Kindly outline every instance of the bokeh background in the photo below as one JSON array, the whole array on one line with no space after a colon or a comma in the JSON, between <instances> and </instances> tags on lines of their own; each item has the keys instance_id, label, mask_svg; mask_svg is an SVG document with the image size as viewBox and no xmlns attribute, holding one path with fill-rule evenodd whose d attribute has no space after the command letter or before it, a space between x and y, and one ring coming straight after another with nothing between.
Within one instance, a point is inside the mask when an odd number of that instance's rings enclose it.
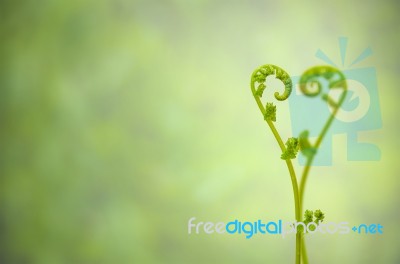
<instances>
[{"instance_id":1,"label":"bokeh background","mask_svg":"<svg viewBox=\"0 0 400 264\"><path fill-rule=\"evenodd\" d=\"M0 264L115 263L294 263L294 239L275 236L257 236L248 240L239 235L187 235L187 220L196 216L196 221L265 220L294 219L292 189L285 165L279 158L279 149L256 106L249 89L250 73L261 64L273 63L298 76L310 66L322 63L314 55L320 48L336 61L340 61L337 37L346 36L349 40L348 57L354 60L368 45L375 53L356 67L376 67L383 128L361 133L360 139L375 144L381 149L381 161L349 162L346 157L346 135L334 136L333 166L312 168L306 195L305 208L324 210L328 220L355 223L379 223L384 225L384 235L316 235L306 238L310 263L399 263L399 161L398 87L400 32L399 4L395 1L243 1L125 0L19 1L3 0L0 4L0 118L1 122L0 153ZM277 126L284 138L292 136L288 102L279 103ZM295 161L297 172L303 168ZM271 80L272 85L282 85Z\"/></svg>"}]
</instances>

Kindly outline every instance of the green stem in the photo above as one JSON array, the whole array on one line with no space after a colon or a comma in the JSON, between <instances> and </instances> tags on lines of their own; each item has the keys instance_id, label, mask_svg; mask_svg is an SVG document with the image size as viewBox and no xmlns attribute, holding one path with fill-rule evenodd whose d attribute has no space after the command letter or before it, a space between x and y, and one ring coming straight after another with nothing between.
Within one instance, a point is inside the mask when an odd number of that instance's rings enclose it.
<instances>
[{"instance_id":1,"label":"green stem","mask_svg":"<svg viewBox=\"0 0 400 264\"><path fill-rule=\"evenodd\" d=\"M311 167L315 154L313 154L307 159L306 164L303 171L300 183L300 188L299 190L300 194L299 199L300 197L300 212L302 215L303 211L304 197L305 187ZM331 115L330 117L325 124L318 138L313 147L313 148L318 149L319 145L321 144L322 140L330 126L338 109L338 107ZM305 245L305 240L303 236L301 240L302 254L302 259L304 264L308 264L308 258Z\"/></svg>"},{"instance_id":2,"label":"green stem","mask_svg":"<svg viewBox=\"0 0 400 264\"><path fill-rule=\"evenodd\" d=\"M299 189L295 172L292 163L290 159L285 160L290 175L292 186L294 198L295 208L295 217L297 222L301 221L301 215L300 204L301 206L299 195ZM286 148L276 128L271 120L266 120L266 121L270 128L282 152L285 152ZM296 245L295 254L296 264L301 264L301 238L300 233L296 233ZM265 111L261 101L259 97L254 95L256 102L261 112L264 116ZM252 81L251 86L254 94L254 86Z\"/></svg>"},{"instance_id":3,"label":"green stem","mask_svg":"<svg viewBox=\"0 0 400 264\"><path fill-rule=\"evenodd\" d=\"M314 154L308 157L301 178L299 192L300 204L299 206L300 214L303 214L304 197L305 187L311 167L315 154L314 152ZM331 114L331 115L325 124L313 147L314 149L318 149L331 124L333 121L346 94L346 92L344 92L344 96L341 98L343 98L339 103L338 107L334 109L334 110ZM306 250L304 236L301 241L302 253L302 259L304 264L308 264L308 258Z\"/></svg>"},{"instance_id":4,"label":"green stem","mask_svg":"<svg viewBox=\"0 0 400 264\"><path fill-rule=\"evenodd\" d=\"M290 159L286 160L285 160L291 179L295 205L295 217L297 222L301 221L300 201L299 196L299 192L297 180L293 166L293 165ZM282 152L286 150L285 146L283 142L272 121L268 120L267 121L267 122L272 132L280 147ZM301 233L296 233L296 264L300 264L301 256Z\"/></svg>"},{"instance_id":5,"label":"green stem","mask_svg":"<svg viewBox=\"0 0 400 264\"><path fill-rule=\"evenodd\" d=\"M301 254L302 258L302 263L304 264L308 264L308 259L307 252L305 244L305 234L302 234L301 238L301 242L302 256Z\"/></svg>"},{"instance_id":6,"label":"green stem","mask_svg":"<svg viewBox=\"0 0 400 264\"><path fill-rule=\"evenodd\" d=\"M285 160L285 161L290 174L293 191L294 196L295 208L295 215L296 221L300 221L301 219L301 215L299 193L299 189L295 172L291 160ZM270 128L282 152L283 153L286 149L286 148L279 134L272 121L270 120L266 120L266 121ZM260 110L263 115L264 113L264 109L260 99L256 96L255 95L255 99Z\"/></svg>"},{"instance_id":7,"label":"green stem","mask_svg":"<svg viewBox=\"0 0 400 264\"><path fill-rule=\"evenodd\" d=\"M300 264L301 263L301 259L302 245L301 234L300 232L296 232L296 264Z\"/></svg>"},{"instance_id":8,"label":"green stem","mask_svg":"<svg viewBox=\"0 0 400 264\"><path fill-rule=\"evenodd\" d=\"M313 159L314 159L315 154L311 155L313 156L308 157L306 164L303 171L300 183L299 194L300 192L300 211L302 215L303 211L302 213L303 208L304 196L305 187L309 173ZM315 149L318 149L320 145L334 118L339 108L336 108L332 113L331 115L325 124L321 132L316 141L314 146L311 146Z\"/></svg>"}]
</instances>

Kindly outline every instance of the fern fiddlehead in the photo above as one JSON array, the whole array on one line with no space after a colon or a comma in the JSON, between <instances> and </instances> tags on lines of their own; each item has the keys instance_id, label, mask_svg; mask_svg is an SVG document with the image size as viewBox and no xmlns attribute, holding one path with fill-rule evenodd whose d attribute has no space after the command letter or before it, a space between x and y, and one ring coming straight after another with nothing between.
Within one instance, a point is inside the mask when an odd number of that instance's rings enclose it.
<instances>
[{"instance_id":1,"label":"fern fiddlehead","mask_svg":"<svg viewBox=\"0 0 400 264\"><path fill-rule=\"evenodd\" d=\"M269 126L282 151L281 159L285 160L291 179L293 191L295 207L295 215L296 221L301 221L301 216L299 194L299 190L297 180L291 159L295 159L299 146L297 138L289 138L285 146L274 124L276 120L276 107L273 103L269 102L264 107L261 101L264 91L267 87L266 82L266 78L271 75L275 75L276 78L282 81L285 87L283 93L275 92L274 97L279 101L284 101L289 97L292 91L292 80L286 71L275 65L268 64L258 67L251 76L251 80L250 87L257 104L265 120ZM300 233L296 233L296 264L300 264L301 256L301 237Z\"/></svg>"},{"instance_id":2,"label":"fern fiddlehead","mask_svg":"<svg viewBox=\"0 0 400 264\"><path fill-rule=\"evenodd\" d=\"M300 192L301 210L302 206L305 186L312 161L326 133L331 125L347 94L347 85L345 77L342 72L335 68L330 66L315 66L305 71L300 78L299 85L300 89L304 95L311 97L316 97L321 94L321 99L327 102L327 103L332 109L331 113L314 144L311 144L308 138L309 132L306 130L301 133L299 137L300 150L307 159L306 165L303 172L300 185ZM342 89L342 92L337 100L333 99L328 93L324 93L322 87L320 80L320 78L324 78L328 83L329 90L334 89ZM316 86L316 89L311 89Z\"/></svg>"},{"instance_id":3,"label":"fern fiddlehead","mask_svg":"<svg viewBox=\"0 0 400 264\"><path fill-rule=\"evenodd\" d=\"M318 149L326 133L331 125L347 94L347 85L345 77L342 72L335 68L330 66L315 66L305 71L300 78L299 85L300 89L304 95L311 97L316 97L321 95L321 99L327 102L327 103L332 109L331 113L314 144L311 144L308 138L309 134L308 130L303 131L299 136L299 143L302 154L306 157L306 164L303 171L300 183L299 194L300 192L300 211L303 212L304 196L305 188L311 165ZM329 90L334 89L343 89L338 99L335 100L329 96L329 93L323 93L322 85L320 81L320 77L328 81L328 86ZM308 260L304 238L303 234L301 240L302 255L303 263L307 264ZM311 89L315 87L316 85L316 89Z\"/></svg>"}]
</instances>

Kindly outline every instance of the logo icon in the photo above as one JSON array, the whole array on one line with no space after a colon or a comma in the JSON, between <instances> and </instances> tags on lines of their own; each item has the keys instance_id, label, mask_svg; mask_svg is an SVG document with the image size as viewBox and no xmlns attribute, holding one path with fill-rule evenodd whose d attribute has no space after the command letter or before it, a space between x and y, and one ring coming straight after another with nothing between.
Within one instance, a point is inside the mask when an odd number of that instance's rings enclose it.
<instances>
[{"instance_id":1,"label":"logo icon","mask_svg":"<svg viewBox=\"0 0 400 264\"><path fill-rule=\"evenodd\" d=\"M380 160L381 155L379 147L371 142L361 142L359 139L360 133L380 129L382 126L382 121L379 102L379 95L377 85L376 70L374 67L354 68L355 65L370 56L372 52L371 48L367 48L347 66L346 61L348 38L344 37L339 37L339 46L341 57L341 67L336 64L320 49L317 50L315 56L330 65L340 69L346 78L348 90L346 99L336 115L331 128L322 143L315 158L314 163L317 166L328 166L332 165L332 147L333 135L338 134L347 134L347 160L352 161L375 161ZM312 98L307 97L301 93L299 87L295 85L296 88L289 98L289 104L292 123L293 134L298 135L307 128L309 128L310 138L317 136L321 128L332 111L330 107L326 102ZM296 76L292 78L294 85L299 82L300 76ZM321 83L324 89L328 90L328 85L321 78ZM305 159L300 154L299 163L304 166ZM335 98L335 89L329 91L330 97Z\"/></svg>"}]
</instances>

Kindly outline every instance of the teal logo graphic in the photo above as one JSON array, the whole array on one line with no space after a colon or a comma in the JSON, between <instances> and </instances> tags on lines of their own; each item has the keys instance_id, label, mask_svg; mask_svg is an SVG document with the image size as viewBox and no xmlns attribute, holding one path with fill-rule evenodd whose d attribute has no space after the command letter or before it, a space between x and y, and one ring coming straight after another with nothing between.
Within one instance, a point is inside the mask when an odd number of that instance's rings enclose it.
<instances>
[{"instance_id":1,"label":"teal logo graphic","mask_svg":"<svg viewBox=\"0 0 400 264\"><path fill-rule=\"evenodd\" d=\"M370 131L382 128L382 121L379 102L379 97L377 84L376 71L375 67L359 68L355 68L356 64L373 54L371 48L367 48L349 64L346 63L346 57L348 38L342 37L339 40L339 46L341 57L341 66L336 65L320 48L316 53L316 57L322 60L326 63L337 68L345 75L347 83L348 89L347 95L343 104L338 112L332 125L321 144L318 153L315 157L314 164L318 166L327 166L332 165L332 143L333 135L338 134L347 134L347 160L352 161L376 161L380 160L381 155L379 147L372 142L366 142L359 140L359 135L364 131ZM332 111L326 102L320 99L307 97L301 93L297 86L300 76L296 76L292 78L294 86L294 90L289 98L289 104L292 123L292 128L294 135L298 135L307 128L310 130L309 138L317 137L321 129ZM299 161L301 165L305 165L305 158L299 154ZM324 89L328 92L328 84L321 80ZM330 90L328 94L335 98L335 90Z\"/></svg>"}]
</instances>

